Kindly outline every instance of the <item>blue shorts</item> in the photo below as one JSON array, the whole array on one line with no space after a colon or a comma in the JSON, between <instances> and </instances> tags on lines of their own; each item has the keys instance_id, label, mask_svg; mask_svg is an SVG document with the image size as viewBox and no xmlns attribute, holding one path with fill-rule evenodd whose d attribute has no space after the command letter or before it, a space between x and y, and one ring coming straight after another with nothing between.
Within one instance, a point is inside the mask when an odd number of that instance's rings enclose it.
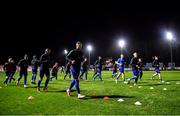
<instances>
[{"instance_id":1,"label":"blue shorts","mask_svg":"<svg viewBox=\"0 0 180 116\"><path fill-rule=\"evenodd\" d=\"M155 69L155 73L160 74L160 70L159 69Z\"/></svg>"},{"instance_id":2,"label":"blue shorts","mask_svg":"<svg viewBox=\"0 0 180 116\"><path fill-rule=\"evenodd\" d=\"M101 68L97 68L97 72L101 74Z\"/></svg>"},{"instance_id":3,"label":"blue shorts","mask_svg":"<svg viewBox=\"0 0 180 116\"><path fill-rule=\"evenodd\" d=\"M122 67L120 67L119 70L120 73L124 73L124 68Z\"/></svg>"},{"instance_id":4,"label":"blue shorts","mask_svg":"<svg viewBox=\"0 0 180 116\"><path fill-rule=\"evenodd\" d=\"M7 72L9 71L5 72L7 77L10 77L11 76L11 72Z\"/></svg>"},{"instance_id":5,"label":"blue shorts","mask_svg":"<svg viewBox=\"0 0 180 116\"><path fill-rule=\"evenodd\" d=\"M37 74L37 69L33 69L32 67L32 74Z\"/></svg>"},{"instance_id":6,"label":"blue shorts","mask_svg":"<svg viewBox=\"0 0 180 116\"><path fill-rule=\"evenodd\" d=\"M71 69L72 74L74 79L78 79L80 72L80 67L76 66L72 66Z\"/></svg>"},{"instance_id":7,"label":"blue shorts","mask_svg":"<svg viewBox=\"0 0 180 116\"><path fill-rule=\"evenodd\" d=\"M138 76L139 71L138 70L134 70L132 71L134 76Z\"/></svg>"}]
</instances>

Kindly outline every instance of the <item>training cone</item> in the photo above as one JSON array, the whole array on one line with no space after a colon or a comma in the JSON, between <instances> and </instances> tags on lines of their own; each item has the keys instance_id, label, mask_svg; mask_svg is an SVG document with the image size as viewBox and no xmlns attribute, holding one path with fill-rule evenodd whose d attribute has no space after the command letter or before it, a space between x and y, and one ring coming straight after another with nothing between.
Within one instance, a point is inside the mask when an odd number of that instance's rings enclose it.
<instances>
[{"instance_id":1,"label":"training cone","mask_svg":"<svg viewBox=\"0 0 180 116\"><path fill-rule=\"evenodd\" d=\"M136 106L141 106L143 104L138 101L134 103Z\"/></svg>"},{"instance_id":2,"label":"training cone","mask_svg":"<svg viewBox=\"0 0 180 116\"><path fill-rule=\"evenodd\" d=\"M142 86L138 86L138 88L142 88Z\"/></svg>"},{"instance_id":3,"label":"training cone","mask_svg":"<svg viewBox=\"0 0 180 116\"><path fill-rule=\"evenodd\" d=\"M107 100L110 98L107 96L106 96L102 99Z\"/></svg>"},{"instance_id":4,"label":"training cone","mask_svg":"<svg viewBox=\"0 0 180 116\"><path fill-rule=\"evenodd\" d=\"M96 94L95 93L90 96L92 97L96 97Z\"/></svg>"},{"instance_id":5,"label":"training cone","mask_svg":"<svg viewBox=\"0 0 180 116\"><path fill-rule=\"evenodd\" d=\"M123 102L125 100L121 99L116 100L119 102Z\"/></svg>"},{"instance_id":6,"label":"training cone","mask_svg":"<svg viewBox=\"0 0 180 116\"><path fill-rule=\"evenodd\" d=\"M31 100L35 98L33 96L29 96L28 99L29 100Z\"/></svg>"}]
</instances>

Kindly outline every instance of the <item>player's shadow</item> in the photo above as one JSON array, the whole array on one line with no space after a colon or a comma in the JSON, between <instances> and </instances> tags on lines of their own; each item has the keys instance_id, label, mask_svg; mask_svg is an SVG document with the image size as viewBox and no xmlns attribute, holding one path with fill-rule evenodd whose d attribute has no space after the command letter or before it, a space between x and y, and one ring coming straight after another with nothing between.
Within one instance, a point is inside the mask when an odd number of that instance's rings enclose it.
<instances>
[{"instance_id":1,"label":"player's shadow","mask_svg":"<svg viewBox=\"0 0 180 116\"><path fill-rule=\"evenodd\" d=\"M167 82L180 82L180 80L167 80Z\"/></svg>"},{"instance_id":2,"label":"player's shadow","mask_svg":"<svg viewBox=\"0 0 180 116\"><path fill-rule=\"evenodd\" d=\"M160 86L165 84L159 84L161 83L157 84L152 84L142 85L145 86Z\"/></svg>"},{"instance_id":3,"label":"player's shadow","mask_svg":"<svg viewBox=\"0 0 180 116\"><path fill-rule=\"evenodd\" d=\"M64 92L65 94L66 90L48 90L48 92L53 93L55 93ZM71 92L77 91L75 90L71 90Z\"/></svg>"},{"instance_id":4,"label":"player's shadow","mask_svg":"<svg viewBox=\"0 0 180 116\"><path fill-rule=\"evenodd\" d=\"M28 86L25 88L37 88L37 86ZM40 86L40 88L44 88L44 86Z\"/></svg>"},{"instance_id":5,"label":"player's shadow","mask_svg":"<svg viewBox=\"0 0 180 116\"><path fill-rule=\"evenodd\" d=\"M85 97L87 98L85 99L103 99L104 97L108 97L109 99L112 98L134 98L134 96L130 96L116 95L96 95L98 96L94 95L90 95Z\"/></svg>"}]
</instances>

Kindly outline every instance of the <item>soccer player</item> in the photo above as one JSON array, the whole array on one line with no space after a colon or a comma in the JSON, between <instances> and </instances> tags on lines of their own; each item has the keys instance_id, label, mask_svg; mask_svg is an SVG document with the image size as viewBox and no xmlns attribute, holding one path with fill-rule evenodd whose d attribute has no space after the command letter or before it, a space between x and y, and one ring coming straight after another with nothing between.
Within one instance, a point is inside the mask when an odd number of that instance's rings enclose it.
<instances>
[{"instance_id":1,"label":"soccer player","mask_svg":"<svg viewBox=\"0 0 180 116\"><path fill-rule=\"evenodd\" d=\"M65 72L64 71L65 67L63 66L61 66L60 71L61 74Z\"/></svg>"},{"instance_id":2,"label":"soccer player","mask_svg":"<svg viewBox=\"0 0 180 116\"><path fill-rule=\"evenodd\" d=\"M16 66L14 62L14 60L11 60L12 69L10 77L9 83L11 83L11 80L15 81L15 77L14 79L13 77L16 71Z\"/></svg>"},{"instance_id":3,"label":"soccer player","mask_svg":"<svg viewBox=\"0 0 180 116\"><path fill-rule=\"evenodd\" d=\"M97 68L97 75L96 73L93 77L93 80L95 80L98 76L102 82L102 75L101 74L103 62L102 61L102 57L100 56L99 56L97 61L96 59L95 65Z\"/></svg>"},{"instance_id":4,"label":"soccer player","mask_svg":"<svg viewBox=\"0 0 180 116\"><path fill-rule=\"evenodd\" d=\"M129 80L128 78L128 84L129 84L131 80L135 80L134 83L134 85L137 85L139 73L138 70L138 55L135 51L135 53L133 53L133 58L131 60L130 65L132 66L133 78L132 76Z\"/></svg>"},{"instance_id":5,"label":"soccer player","mask_svg":"<svg viewBox=\"0 0 180 116\"><path fill-rule=\"evenodd\" d=\"M27 80L27 76L28 72L27 73L28 65L28 57L26 53L24 56L24 59L21 59L18 64L19 70L19 76L17 80L16 85L17 87L19 84L20 79L21 81L22 76L24 76L24 88L28 87L27 86L26 84Z\"/></svg>"},{"instance_id":6,"label":"soccer player","mask_svg":"<svg viewBox=\"0 0 180 116\"><path fill-rule=\"evenodd\" d=\"M50 79L50 73L49 69L50 65L50 54L51 50L47 48L45 49L45 53L41 55L39 62L40 62L40 78L38 82L38 84L37 91L40 92L40 85L43 79L44 75L46 75L46 79L47 78L45 82L45 85L43 89L45 92L47 91L48 83Z\"/></svg>"},{"instance_id":7,"label":"soccer player","mask_svg":"<svg viewBox=\"0 0 180 116\"><path fill-rule=\"evenodd\" d=\"M115 61L113 61L112 72L112 78L114 78L117 74L117 63L116 65Z\"/></svg>"},{"instance_id":8,"label":"soccer player","mask_svg":"<svg viewBox=\"0 0 180 116\"><path fill-rule=\"evenodd\" d=\"M35 83L38 69L39 62L36 55L34 55L32 61L31 60L32 70L32 74L31 83L33 84L37 84Z\"/></svg>"},{"instance_id":9,"label":"soccer player","mask_svg":"<svg viewBox=\"0 0 180 116\"><path fill-rule=\"evenodd\" d=\"M51 82L53 78L56 78L57 81L57 75L59 67L59 66L58 62L56 62L53 67L51 71L51 76L53 77L50 78Z\"/></svg>"},{"instance_id":10,"label":"soccer player","mask_svg":"<svg viewBox=\"0 0 180 116\"><path fill-rule=\"evenodd\" d=\"M11 61L12 63L12 58L10 58L7 60L9 61L5 63L3 67L4 72L5 70L6 76L6 77L4 81L5 86L7 86L8 80L10 80L12 71L12 65Z\"/></svg>"},{"instance_id":11,"label":"soccer player","mask_svg":"<svg viewBox=\"0 0 180 116\"><path fill-rule=\"evenodd\" d=\"M143 68L143 63L140 57L138 60L138 65L139 77L140 81L143 75L143 73L142 66Z\"/></svg>"},{"instance_id":12,"label":"soccer player","mask_svg":"<svg viewBox=\"0 0 180 116\"><path fill-rule=\"evenodd\" d=\"M153 57L155 58L153 62L153 66L155 67L155 72L151 78L153 80L156 75L158 75L160 80L162 81L162 78L160 72L159 65L159 61L157 56Z\"/></svg>"},{"instance_id":13,"label":"soccer player","mask_svg":"<svg viewBox=\"0 0 180 116\"><path fill-rule=\"evenodd\" d=\"M71 79L71 70L70 72L71 66L71 62L68 62L66 65L65 73L63 81L64 80L65 80L67 75L69 74L69 79Z\"/></svg>"},{"instance_id":14,"label":"soccer player","mask_svg":"<svg viewBox=\"0 0 180 116\"><path fill-rule=\"evenodd\" d=\"M119 59L115 62L119 67L119 72L115 80L117 84L117 82L119 77L122 75L123 82L124 80L125 82L124 71L124 65L125 59L124 61L124 56L125 55L121 54Z\"/></svg>"},{"instance_id":15,"label":"soccer player","mask_svg":"<svg viewBox=\"0 0 180 116\"><path fill-rule=\"evenodd\" d=\"M67 91L67 95L70 96L71 96L71 90L75 85L76 89L76 90L78 94L78 98L80 99L85 97L85 95L80 94L79 81L78 79L80 71L81 63L83 60L84 62L83 53L81 50L82 48L82 44L79 40L76 44L76 49L70 51L67 56L67 59L70 63L71 61L72 66L71 67L71 71L74 79L72 81L69 88L65 91Z\"/></svg>"},{"instance_id":16,"label":"soccer player","mask_svg":"<svg viewBox=\"0 0 180 116\"><path fill-rule=\"evenodd\" d=\"M84 58L84 60L81 65L81 71L80 78L81 80L84 74L85 74L86 81L87 79L88 69L88 65L87 58Z\"/></svg>"}]
</instances>

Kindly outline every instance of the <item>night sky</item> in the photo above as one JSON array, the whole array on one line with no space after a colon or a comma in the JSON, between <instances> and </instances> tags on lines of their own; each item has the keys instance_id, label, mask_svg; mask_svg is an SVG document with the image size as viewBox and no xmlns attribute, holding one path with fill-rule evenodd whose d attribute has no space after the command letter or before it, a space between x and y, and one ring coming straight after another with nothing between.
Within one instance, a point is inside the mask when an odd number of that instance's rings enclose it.
<instances>
[{"instance_id":1,"label":"night sky","mask_svg":"<svg viewBox=\"0 0 180 116\"><path fill-rule=\"evenodd\" d=\"M116 59L120 54L120 50L117 45L118 38L123 38L126 42L126 47L124 51L126 61L128 63L131 57L133 52L138 52L140 56L144 62L152 62L152 56L156 55L160 57L160 61L166 64L170 61L170 50L168 42L164 36L164 31L171 30L175 35L176 41L173 45L173 54L175 63L180 66L180 22L180 14L178 10L172 9L157 9L159 10L147 9L137 10L134 7L130 10L125 9L121 9L116 5L111 4L107 6L98 5L94 7L90 5L84 6L76 6L60 7L64 5L62 5L53 9L50 8L46 10L40 7L36 9L32 8L28 9L19 7L4 10L3 14L1 15L2 23L1 29L0 64L4 64L5 61L10 57L14 58L16 62L23 57L24 54L27 53L31 59L33 54L35 54L39 57L43 53L45 48L49 47L52 51L51 58L52 56L53 61L64 61L64 56L63 51L65 48L69 50L74 49L76 40L82 41L84 50L85 56L88 56L86 48L86 44L93 44L93 51L91 55L92 60L90 61L92 62L100 55L105 58L112 57Z\"/></svg>"}]
</instances>

